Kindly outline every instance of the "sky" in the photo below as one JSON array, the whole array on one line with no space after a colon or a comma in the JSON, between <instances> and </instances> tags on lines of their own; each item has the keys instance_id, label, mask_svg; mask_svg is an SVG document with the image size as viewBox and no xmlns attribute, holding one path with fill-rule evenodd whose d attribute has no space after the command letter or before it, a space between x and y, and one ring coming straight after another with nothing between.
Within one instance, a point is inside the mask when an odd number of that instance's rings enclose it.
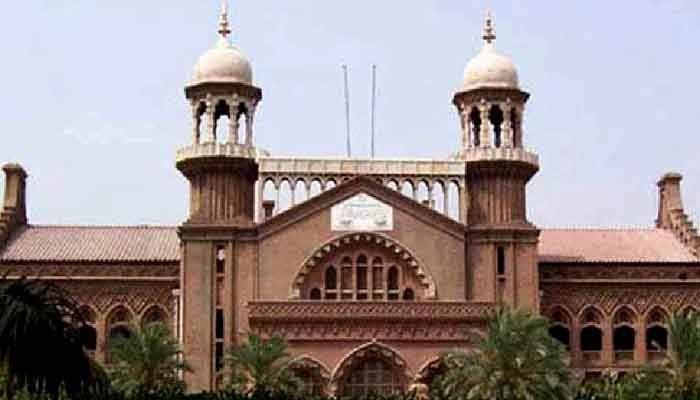
<instances>
[{"instance_id":1,"label":"sky","mask_svg":"<svg viewBox=\"0 0 700 400\"><path fill-rule=\"evenodd\" d=\"M445 157L459 149L459 123L451 99L468 60L478 52L485 8L493 9L497 50L512 57L518 68L522 88L531 93L524 118L524 143L540 155L541 170L528 185L528 218L540 227L652 227L657 214L656 180L667 171L682 172L685 208L697 225L700 220L700 130L698 126L700 82L700 2L688 0L563 1L373 0L231 0L232 39L252 61L255 84L263 89L263 100L256 116L254 142L274 155L327 156L344 155L344 107L341 64L349 65L353 151L356 156L368 155L371 65L378 65L377 130L377 157ZM197 57L215 43L219 0L151 0L147 1L29 0L5 4L0 25L0 88L0 162L19 162L28 170L28 213L31 224L179 224L187 215L187 182L174 167L175 149L190 141L190 112L183 91Z\"/></svg>"}]
</instances>

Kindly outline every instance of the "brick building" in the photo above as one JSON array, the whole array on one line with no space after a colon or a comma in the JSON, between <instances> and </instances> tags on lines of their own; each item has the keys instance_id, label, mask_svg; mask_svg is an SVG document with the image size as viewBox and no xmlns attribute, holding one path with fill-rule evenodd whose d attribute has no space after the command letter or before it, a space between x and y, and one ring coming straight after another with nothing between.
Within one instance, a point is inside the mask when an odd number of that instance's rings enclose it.
<instances>
[{"instance_id":1,"label":"brick building","mask_svg":"<svg viewBox=\"0 0 700 400\"><path fill-rule=\"evenodd\" d=\"M0 223L0 272L12 276L38 276L57 282L75 295L94 329L95 340L88 344L99 360L108 361L104 351L111 337L129 334L129 323L158 320L169 322L194 370L185 376L191 390L208 390L216 386L224 350L244 340L249 332L285 336L295 358L295 369L312 390L333 393L361 393L371 389L390 391L429 381L440 371L439 354L446 349L472 347L475 335L484 334L486 315L501 303L542 313L554 321L550 332L570 349L571 364L582 373L595 373L607 368L627 369L661 360L668 345L667 316L700 306L700 238L683 208L679 174L667 173L658 182L659 211L655 226L645 229L538 229L526 217L526 185L539 168L537 155L524 147L527 138L522 123L529 94L520 89L515 64L494 48L495 37L490 16L485 24L483 49L467 64L461 88L452 99L461 120L461 147L453 157L440 160L274 157L254 146L254 119L263 91L254 85L250 62L230 41L225 7L219 22L219 41L199 59L184 92L193 112L191 142L177 151L176 166L190 184L189 214L179 226L38 226L27 220L25 196L26 172L17 164L5 164L6 188Z\"/></svg>"}]
</instances>

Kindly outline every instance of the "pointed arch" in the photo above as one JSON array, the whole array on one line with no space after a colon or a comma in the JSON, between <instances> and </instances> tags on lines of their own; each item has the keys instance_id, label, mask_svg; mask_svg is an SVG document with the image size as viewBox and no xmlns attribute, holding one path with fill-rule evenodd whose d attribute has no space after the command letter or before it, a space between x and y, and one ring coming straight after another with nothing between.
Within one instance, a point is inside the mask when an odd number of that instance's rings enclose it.
<instances>
[{"instance_id":1,"label":"pointed arch","mask_svg":"<svg viewBox=\"0 0 700 400\"><path fill-rule=\"evenodd\" d=\"M422 262L405 246L399 243L386 235L374 232L368 233L349 233L338 236L326 242L320 246L307 257L300 267L292 283L290 290L290 298L295 299L300 298L301 291L308 275L311 271L332 253L343 250L343 248L355 246L361 243L374 245L387 249L412 270L422 286L422 299L435 299L437 295L435 281Z\"/></svg>"},{"instance_id":2,"label":"pointed arch","mask_svg":"<svg viewBox=\"0 0 700 400\"><path fill-rule=\"evenodd\" d=\"M419 367L417 372L414 378L414 382L418 383L422 383L430 386L436 377L440 376L446 371L446 367L444 363L443 356L436 356L431 358L426 361Z\"/></svg>"},{"instance_id":3,"label":"pointed arch","mask_svg":"<svg viewBox=\"0 0 700 400\"><path fill-rule=\"evenodd\" d=\"M301 382L301 391L303 395L314 396L327 395L327 389L330 381L331 373L325 364L316 358L306 354L303 354L292 359L289 364L290 368L295 375Z\"/></svg>"},{"instance_id":4,"label":"pointed arch","mask_svg":"<svg viewBox=\"0 0 700 400\"><path fill-rule=\"evenodd\" d=\"M413 375L407 363L397 350L387 345L376 341L363 344L354 349L343 358L336 367L333 372L331 381L332 385L338 388L336 395L343 395L349 392L347 385L349 378L351 377L369 363L373 361L376 363L390 368L393 376L398 379L387 384L391 386L396 392L405 390L409 382L411 382Z\"/></svg>"},{"instance_id":5,"label":"pointed arch","mask_svg":"<svg viewBox=\"0 0 700 400\"><path fill-rule=\"evenodd\" d=\"M168 326L168 313L162 306L154 304L150 306L142 313L140 321L141 321L141 324L144 324L156 322L160 322Z\"/></svg>"},{"instance_id":6,"label":"pointed arch","mask_svg":"<svg viewBox=\"0 0 700 400\"><path fill-rule=\"evenodd\" d=\"M549 318L550 322L549 332L550 336L557 340L565 347L569 349L571 345L571 340L572 324L573 320L572 315L566 307L559 305L551 307L547 313L547 317Z\"/></svg>"}]
</instances>

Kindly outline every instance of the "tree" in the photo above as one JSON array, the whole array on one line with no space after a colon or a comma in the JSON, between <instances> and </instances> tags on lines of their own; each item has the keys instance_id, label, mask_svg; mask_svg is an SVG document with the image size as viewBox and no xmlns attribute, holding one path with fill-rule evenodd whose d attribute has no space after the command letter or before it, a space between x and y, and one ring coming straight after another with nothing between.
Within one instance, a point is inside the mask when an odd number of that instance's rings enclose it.
<instances>
[{"instance_id":1,"label":"tree","mask_svg":"<svg viewBox=\"0 0 700 400\"><path fill-rule=\"evenodd\" d=\"M448 399L491 400L569 399L572 394L569 369L565 364L565 351L562 345L548 334L549 323L546 319L521 311L514 311L508 308L500 308L488 320L488 333L480 342L476 350L470 353L453 351L444 355L446 371L437 384L440 396Z\"/></svg>"},{"instance_id":2,"label":"tree","mask_svg":"<svg viewBox=\"0 0 700 400\"><path fill-rule=\"evenodd\" d=\"M85 323L76 305L68 294L56 285L42 281L23 278L13 280L3 277L0 281L0 367L5 373L5 393L10 397L14 391L21 390L33 395L43 393L55 398L62 392L72 398L87 397L101 392L108 386L101 368L91 360L84 350L81 340L80 329Z\"/></svg>"},{"instance_id":3,"label":"tree","mask_svg":"<svg viewBox=\"0 0 700 400\"><path fill-rule=\"evenodd\" d=\"M233 388L245 393L288 393L296 391L300 385L290 368L290 358L285 341L279 337L273 337L269 339L264 339L254 334L250 334L247 342L235 347L228 352L226 360L231 370L231 384Z\"/></svg>"},{"instance_id":4,"label":"tree","mask_svg":"<svg viewBox=\"0 0 700 400\"><path fill-rule=\"evenodd\" d=\"M131 325L129 337L118 337L111 342L108 349L111 360L109 374L115 389L130 396L139 393L150 393L166 391L184 392L184 384L180 378L181 373L190 368L181 358L181 352L177 343L166 325L160 322L153 322L142 325Z\"/></svg>"},{"instance_id":5,"label":"tree","mask_svg":"<svg viewBox=\"0 0 700 400\"><path fill-rule=\"evenodd\" d=\"M671 350L668 355L665 365L671 377L671 384L673 392L680 398L694 392L700 398L700 315L694 312L691 312L685 315L679 314L673 315L669 322L669 337L671 346Z\"/></svg>"}]
</instances>

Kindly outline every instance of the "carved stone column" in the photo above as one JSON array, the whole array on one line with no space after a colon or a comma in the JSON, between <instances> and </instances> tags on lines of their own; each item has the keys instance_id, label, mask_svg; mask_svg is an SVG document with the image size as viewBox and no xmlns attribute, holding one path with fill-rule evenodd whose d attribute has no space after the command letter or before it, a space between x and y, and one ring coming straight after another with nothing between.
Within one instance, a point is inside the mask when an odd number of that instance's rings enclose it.
<instances>
[{"instance_id":1,"label":"carved stone column","mask_svg":"<svg viewBox=\"0 0 700 400\"><path fill-rule=\"evenodd\" d=\"M231 106L230 110L228 139L228 143L233 144L237 144L239 141L239 137L238 133L239 129L239 118L236 108Z\"/></svg>"},{"instance_id":2,"label":"carved stone column","mask_svg":"<svg viewBox=\"0 0 700 400\"><path fill-rule=\"evenodd\" d=\"M251 105L248 110L249 111L245 114L246 120L246 133L245 146L253 146L253 140L252 138L253 134L253 124L255 112L255 105Z\"/></svg>"},{"instance_id":3,"label":"carved stone column","mask_svg":"<svg viewBox=\"0 0 700 400\"><path fill-rule=\"evenodd\" d=\"M215 142L215 128L214 105L211 99L207 99L206 105L207 125L207 130L204 139L204 143L211 142Z\"/></svg>"},{"instance_id":4,"label":"carved stone column","mask_svg":"<svg viewBox=\"0 0 700 400\"><path fill-rule=\"evenodd\" d=\"M502 127L502 146L506 148L513 148L513 128L511 122L511 114L512 104L509 98L506 103L502 103L500 106L503 110L504 115L504 119Z\"/></svg>"},{"instance_id":5,"label":"carved stone column","mask_svg":"<svg viewBox=\"0 0 700 400\"><path fill-rule=\"evenodd\" d=\"M482 99L479 108L481 122L480 131L480 147L485 148L491 147L492 143L488 114L488 105L484 99Z\"/></svg>"},{"instance_id":6,"label":"carved stone column","mask_svg":"<svg viewBox=\"0 0 700 400\"><path fill-rule=\"evenodd\" d=\"M193 127L192 136L192 144L199 144L200 140L200 127L201 121L198 110L198 105L195 101L192 104L192 129Z\"/></svg>"}]
</instances>

